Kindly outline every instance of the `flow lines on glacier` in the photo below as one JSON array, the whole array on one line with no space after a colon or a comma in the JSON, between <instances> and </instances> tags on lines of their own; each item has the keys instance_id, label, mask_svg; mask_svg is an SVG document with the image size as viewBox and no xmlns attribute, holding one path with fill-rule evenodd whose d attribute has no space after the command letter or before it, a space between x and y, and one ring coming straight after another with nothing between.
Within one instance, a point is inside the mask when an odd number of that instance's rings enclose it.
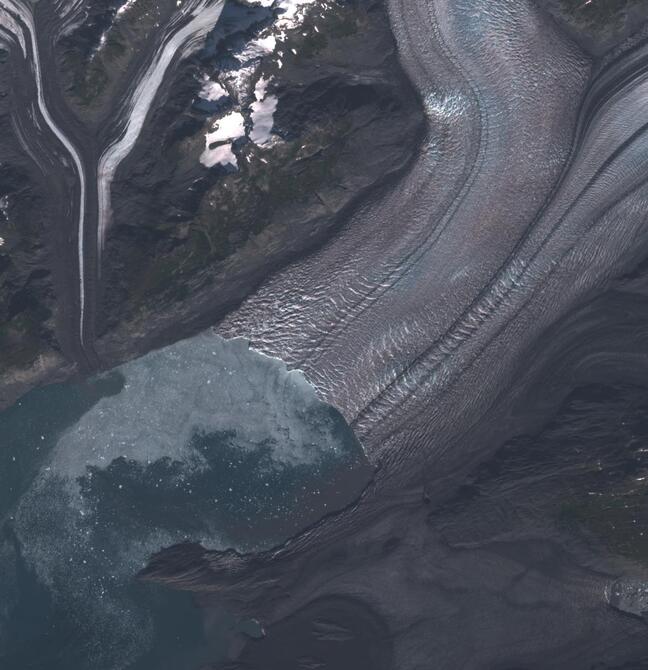
<instances>
[{"instance_id":1,"label":"flow lines on glacier","mask_svg":"<svg viewBox=\"0 0 648 670\"><path fill-rule=\"evenodd\" d=\"M648 129L644 113L648 108L648 81L645 64L648 58L639 58L633 53L634 75L625 73L625 62L617 66L624 75L623 85L610 90L607 83L619 81L612 76L602 82L593 81L587 99L591 104L583 105L574 140L574 149L551 197L531 223L493 279L446 332L407 364L401 372L386 380L384 386L354 419L352 425L356 428L367 426L418 392L423 385L431 382L441 389L440 377L446 385L452 373L445 363L467 345L489 321L499 320L475 347L472 353L465 351L461 365L455 357L453 376L458 376L494 338L497 331L513 321L536 295L541 295L542 287L571 254L573 263L580 263L582 274L573 289L585 294L589 284L607 279L598 266L590 267L584 257L575 255L586 236L616 207L646 182L647 159L646 148ZM624 241L608 251L610 258L617 258L636 243L624 219Z\"/></svg>"},{"instance_id":2,"label":"flow lines on glacier","mask_svg":"<svg viewBox=\"0 0 648 670\"><path fill-rule=\"evenodd\" d=\"M170 65L178 52L185 55L197 46L217 22L223 8L224 0L195 0L181 6L179 13L170 25L170 30L148 66L142 73L131 94L125 107L128 115L124 123L120 137L110 144L99 159L97 182L98 198L97 245L98 257L98 265L100 269L107 228L111 214L111 187L117 168L131 151L141 132L148 113ZM178 27L186 16L189 20L182 28Z\"/></svg>"},{"instance_id":3,"label":"flow lines on glacier","mask_svg":"<svg viewBox=\"0 0 648 670\"><path fill-rule=\"evenodd\" d=\"M85 308L86 300L85 277L84 230L86 199L86 178L82 160L79 152L70 140L55 122L50 113L44 97L40 56L37 40L34 20L30 9L16 0L0 0L0 32L18 41L26 60L29 60L29 50L31 50L31 64L37 92L37 102L40 113L46 124L72 158L79 181L79 195L77 228L78 242L79 306L78 336L82 349L85 344Z\"/></svg>"},{"instance_id":4,"label":"flow lines on glacier","mask_svg":"<svg viewBox=\"0 0 648 670\"><path fill-rule=\"evenodd\" d=\"M103 151L98 162L96 183L97 207L88 212L88 177L81 153L53 118L45 99L41 61L34 17L30 4L24 0L0 0L0 39L19 48L26 62L30 66L36 89L37 108L45 124L70 156L79 184L77 232L78 284L79 304L77 334L81 349L86 352L88 348L88 289L89 271L87 253L95 250L86 248L85 239L87 225L93 225L96 215L96 272L99 277L106 232L111 213L110 192L113 179L119 165L128 156L139 137L154 100L174 59L185 56L197 47L216 23L221 13L224 0L188 0L178 6L167 26L157 48L131 87L131 92L124 106L119 135ZM61 16L70 19L79 7L78 0L66 3L60 1L54 6ZM88 214L93 222L88 224Z\"/></svg>"}]
</instances>

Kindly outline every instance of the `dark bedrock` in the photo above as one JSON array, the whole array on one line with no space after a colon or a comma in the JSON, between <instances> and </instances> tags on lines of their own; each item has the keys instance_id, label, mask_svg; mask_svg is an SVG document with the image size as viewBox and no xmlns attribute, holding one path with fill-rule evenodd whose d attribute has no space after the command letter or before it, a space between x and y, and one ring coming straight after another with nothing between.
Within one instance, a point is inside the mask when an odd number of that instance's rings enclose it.
<instances>
[{"instance_id":1,"label":"dark bedrock","mask_svg":"<svg viewBox=\"0 0 648 670\"><path fill-rule=\"evenodd\" d=\"M217 76L231 56L232 43L244 44L268 24L269 10L252 9L231 0L220 29L215 30L206 48L188 59L173 64L142 135L120 169L113 190L113 214L100 283L95 281L93 205L90 193L86 251L88 321L96 322L89 331L105 368L212 325L280 267L322 244L343 222L352 207L404 171L420 143L425 126L420 101L400 67L384 4L380 1L328 4L321 21L339 20L339 10L363 18L362 30L340 31L325 44L309 44L299 28L294 31L300 56L285 55L282 69L270 72L280 98L276 132L293 138L278 150L277 162L269 169L258 163L255 174L226 174L218 167L210 171L199 163L208 115L195 104L203 75ZM123 17L114 17L119 3L109 0L88 0L69 16L69 31L57 16L60 6L38 2L35 21L43 55L45 97L58 124L75 140L87 163L89 185L95 184L94 166L99 149L114 130L116 105L150 54L164 17L177 9L175 1L138 2ZM38 207L38 217L9 203L25 241L38 272L44 267L57 275L38 309L14 326L0 369L4 386L0 402L4 408L35 385L69 377L75 369L74 349L67 341L76 339L79 284L72 199L76 189L74 170L47 167L45 176L27 155L33 177L51 207ZM19 60L19 90L24 97L14 114L33 143L32 154L38 157L57 146L47 134L35 133L29 114L34 78L16 54L1 53L0 68L8 72L10 59ZM319 142L321 150L295 162L293 154L304 138ZM205 193L217 183L225 184L213 205L205 206ZM13 253L15 236L0 251L4 263L10 251L12 263L20 262L20 254ZM28 273L7 287L8 299L24 288ZM6 114L7 147L14 143L11 116ZM363 92L365 105L348 109L358 91ZM307 90L300 103L294 92L304 85ZM70 182L57 186L53 174ZM2 105L15 102L18 96L7 96ZM33 192L22 189L25 203ZM330 97L335 109L322 103ZM53 330L62 343L53 343Z\"/></svg>"},{"instance_id":2,"label":"dark bedrock","mask_svg":"<svg viewBox=\"0 0 648 670\"><path fill-rule=\"evenodd\" d=\"M627 37L635 33L648 16L648 11L643 0L607 0L603 2L581 2L581 0L535 0L538 5L552 14L561 27L590 53L600 56L623 41Z\"/></svg>"}]
</instances>

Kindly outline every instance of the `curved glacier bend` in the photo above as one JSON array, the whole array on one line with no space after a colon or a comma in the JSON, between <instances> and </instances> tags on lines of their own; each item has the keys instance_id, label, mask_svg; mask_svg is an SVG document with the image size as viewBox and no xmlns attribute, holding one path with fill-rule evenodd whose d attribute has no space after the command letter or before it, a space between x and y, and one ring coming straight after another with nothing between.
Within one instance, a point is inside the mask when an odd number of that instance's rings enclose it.
<instances>
[{"instance_id":1,"label":"curved glacier bend","mask_svg":"<svg viewBox=\"0 0 648 670\"><path fill-rule=\"evenodd\" d=\"M227 332L251 332L256 343L304 368L328 397L344 410L349 421L355 419L427 350L426 339L452 351L464 327L461 316L489 284L493 292L477 310L482 320L490 302L502 299L528 260L514 255L529 224L537 216L560 175L569 150L577 114L577 97L558 99L551 93L556 84L583 90L588 72L588 62L565 40L554 33L544 17L527 2L514 7L504 4L481 14L483 25L463 26L464 14L476 13L480 3L437 3L431 8L429 3L393 3L391 14L403 62L428 104L431 134L416 166L401 185L375 205L365 205L339 237L317 256L269 283L267 289L226 322ZM507 29L538 35L526 44L515 43L516 53L511 54L508 37L501 29L502 16L508 19ZM270 297L287 295L292 283L293 295L282 303L280 314L267 313L278 301ZM528 188L538 195L520 203L519 188ZM340 268L331 287L325 267ZM388 320L378 318L380 312L391 315ZM346 380L340 380L340 370L346 370ZM538 125L540 112L546 120ZM259 322L268 326L261 332Z\"/></svg>"}]
</instances>

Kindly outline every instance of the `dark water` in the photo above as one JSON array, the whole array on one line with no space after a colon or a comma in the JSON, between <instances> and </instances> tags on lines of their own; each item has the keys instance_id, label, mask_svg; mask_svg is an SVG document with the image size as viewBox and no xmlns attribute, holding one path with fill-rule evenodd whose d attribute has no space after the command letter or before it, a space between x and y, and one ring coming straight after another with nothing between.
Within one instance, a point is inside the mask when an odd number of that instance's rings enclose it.
<instances>
[{"instance_id":1,"label":"dark water","mask_svg":"<svg viewBox=\"0 0 648 670\"><path fill-rule=\"evenodd\" d=\"M135 580L151 555L162 548L187 541L202 543L205 547L251 549L272 546L328 512L354 500L371 474L359 443L336 410L320 402L301 375L286 370L282 363L249 351L246 343L205 335L150 354L106 376L80 385L65 385L34 391L0 417L0 513L3 519L0 546L0 665L3 669L192 669L222 656L232 635L246 625L223 612L215 627L212 619L207 640L201 615L188 595L169 592Z\"/></svg>"}]
</instances>

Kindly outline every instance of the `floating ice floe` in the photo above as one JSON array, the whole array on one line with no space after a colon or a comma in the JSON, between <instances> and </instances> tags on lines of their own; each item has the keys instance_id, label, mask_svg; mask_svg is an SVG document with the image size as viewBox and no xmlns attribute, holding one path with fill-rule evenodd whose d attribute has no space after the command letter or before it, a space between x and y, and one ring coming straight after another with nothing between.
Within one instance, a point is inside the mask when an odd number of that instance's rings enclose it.
<instances>
[{"instance_id":1,"label":"floating ice floe","mask_svg":"<svg viewBox=\"0 0 648 670\"><path fill-rule=\"evenodd\" d=\"M0 658L11 646L8 642L16 613L39 611L26 630L55 653L59 667L80 670L127 670L154 648L167 627L158 628L155 613L176 617L177 602L165 604L157 594L151 601L134 578L155 551L191 540L212 548L275 546L284 537L271 528L279 521L302 515L296 498L306 492L316 514L326 513L326 494L319 504L320 486L331 492L333 474L365 466L361 447L339 413L322 401L303 375L279 361L250 350L246 340L225 340L209 332L196 337L147 354L118 368L120 390L103 395L60 433L54 428L47 434L48 454L29 465L37 469L1 509L0 522L12 531L0 537ZM264 520L269 531L251 532L237 541L228 537L231 529L243 528L252 517ZM55 392L44 404L50 413L60 401L75 407L76 391L62 396ZM40 651L33 649L17 667L34 667ZM28 439L32 452L46 442L40 434ZM0 487L4 492L13 474L0 470ZM0 418L0 434L12 431L5 418Z\"/></svg>"}]
</instances>

